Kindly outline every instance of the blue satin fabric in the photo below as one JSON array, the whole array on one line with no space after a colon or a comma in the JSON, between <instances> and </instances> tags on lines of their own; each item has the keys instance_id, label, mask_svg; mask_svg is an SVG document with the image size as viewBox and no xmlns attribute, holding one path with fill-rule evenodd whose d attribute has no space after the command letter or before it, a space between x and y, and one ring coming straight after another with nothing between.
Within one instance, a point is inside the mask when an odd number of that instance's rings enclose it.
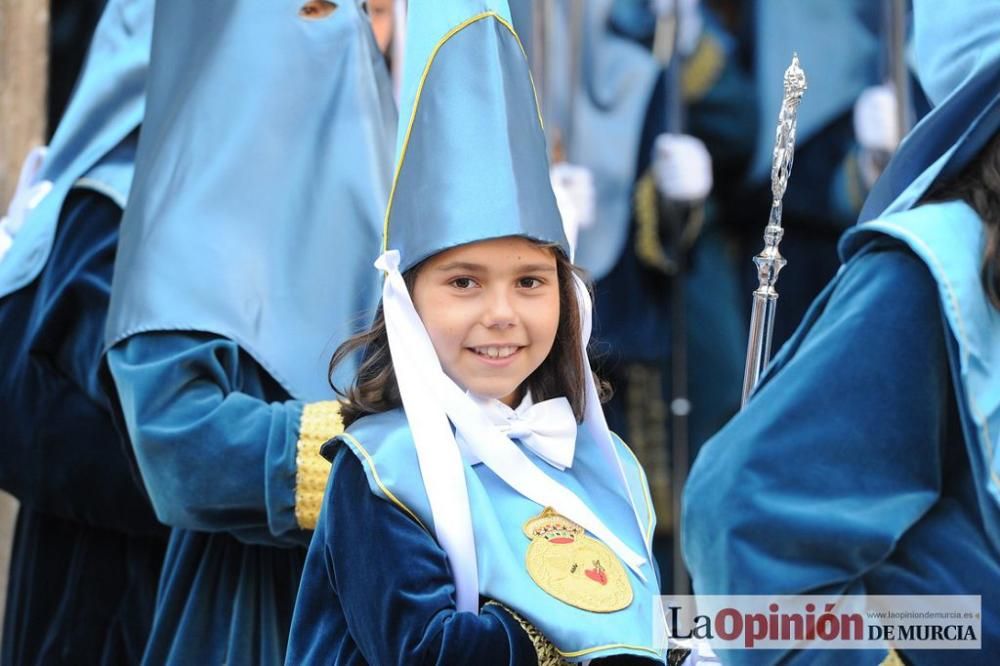
<instances>
[{"instance_id":1,"label":"blue satin fabric","mask_svg":"<svg viewBox=\"0 0 1000 666\"><path fill-rule=\"evenodd\" d=\"M865 87L879 83L881 51L879 33L882 8L879 4L861 0L759 0L755 5L755 71L760 109L757 145L748 173L749 182L754 183L769 180L776 126L783 95L782 76L791 61L792 52L797 52L809 86L799 109L796 138L801 145L820 132L832 121L849 110Z\"/></svg>"},{"instance_id":2,"label":"blue satin fabric","mask_svg":"<svg viewBox=\"0 0 1000 666\"><path fill-rule=\"evenodd\" d=\"M400 509L372 494L361 462L344 446L330 450L335 457L323 508L307 557L297 600L286 661L288 665L325 664L441 664L515 665L535 663L535 652L529 638L513 617L496 606L485 606L479 615L456 612L453 577L445 553L431 536Z\"/></svg>"},{"instance_id":3,"label":"blue satin fabric","mask_svg":"<svg viewBox=\"0 0 1000 666\"><path fill-rule=\"evenodd\" d=\"M839 276L816 301L799 330L774 361L748 406L702 449L689 478L684 502L684 551L698 594L982 594L983 645L988 650L1000 642L1000 598L995 593L1000 577L1000 512L986 483L977 429L968 411L963 344L952 333L934 270L901 242L881 233L858 235ZM879 663L884 654L805 653L789 655L802 663ZM749 650L724 654L727 663L771 663L778 655ZM911 663L955 663L956 654L914 650L904 655ZM940 229L957 220L947 205L920 211L935 217Z\"/></svg>"},{"instance_id":4,"label":"blue satin fabric","mask_svg":"<svg viewBox=\"0 0 1000 666\"><path fill-rule=\"evenodd\" d=\"M330 17L312 21L299 18L300 0L253 2L225 0L214 2L163 2L157 4L148 91L149 106L140 141L135 182L124 221L106 337L109 348L133 335L154 331L198 330L233 339L294 397L307 400L333 399L326 372L327 360L340 342L369 324L379 296L380 275L371 265L378 253L390 171L395 116L389 78L367 19L355 0L343 1ZM345 384L354 374L349 362L341 367L336 380ZM339 266L331 283L330 263Z\"/></svg>"},{"instance_id":5,"label":"blue satin fabric","mask_svg":"<svg viewBox=\"0 0 1000 666\"><path fill-rule=\"evenodd\" d=\"M145 102L144 90L152 29L153 0L109 0L95 31L88 54L71 100L52 139L40 177L53 182L53 189L30 214L13 245L0 263L0 298L26 285L38 276L49 257L65 199L78 180L96 165L138 127L143 117ZM128 192L128 186L116 177L117 191Z\"/></svg>"},{"instance_id":6,"label":"blue satin fabric","mask_svg":"<svg viewBox=\"0 0 1000 666\"><path fill-rule=\"evenodd\" d=\"M66 197L48 260L35 281L0 300L0 433L0 486L20 501L10 568L0 663L19 665L65 663L109 664L136 663L142 655L152 618L155 594L167 533L155 518L141 483L133 474L127 447L113 426L109 402L98 380L104 317L106 313L121 209L105 196L79 188Z\"/></svg>"},{"instance_id":7,"label":"blue satin fabric","mask_svg":"<svg viewBox=\"0 0 1000 666\"><path fill-rule=\"evenodd\" d=\"M650 51L615 32L610 23L615 2L608 0L582 3L584 31L580 43L580 70L574 76L570 71L572 46L568 38L572 0L550 3L551 21L546 33L546 80L536 82L542 96L543 112L550 145L557 132L561 138L567 161L588 167L593 174L596 190L595 224L580 231L575 262L586 269L594 279L601 279L610 271L624 250L630 225L633 187L641 161L643 123L661 70ZM519 0L511 5L516 28L531 59L535 59L531 4L530 0Z\"/></svg>"},{"instance_id":8,"label":"blue satin fabric","mask_svg":"<svg viewBox=\"0 0 1000 666\"><path fill-rule=\"evenodd\" d=\"M932 107L924 118L906 136L874 187L861 213L860 221L868 221L879 216L913 207L936 181L944 181L956 176L1000 130L1000 42L997 38L998 27L996 7L990 2L963 3L957 12L939 2L916 0L914 4L914 30L911 56L920 85Z\"/></svg>"},{"instance_id":9,"label":"blue satin fabric","mask_svg":"<svg viewBox=\"0 0 1000 666\"><path fill-rule=\"evenodd\" d=\"M454 23L443 23L450 14L412 7L409 16L403 100L413 99L413 107L401 106L399 163L387 218L387 248L399 250L401 271L446 248L484 239L518 235L558 245L569 255L568 246L550 183L545 143L527 62L515 35L493 15L474 21L443 42L431 61L424 59L452 27L473 16L480 4L485 11L496 4L507 21L506 3L468 2L454 4L466 12L454 12ZM418 96L415 81L424 83Z\"/></svg>"},{"instance_id":10,"label":"blue satin fabric","mask_svg":"<svg viewBox=\"0 0 1000 666\"><path fill-rule=\"evenodd\" d=\"M654 660L663 660L653 647L652 627L653 605L660 588L655 562L649 561L643 568L645 582L626 569L635 598L627 608L611 613L593 613L576 608L549 595L530 579L525 568L525 554L530 541L523 533L523 524L544 508L521 496L484 465L474 465L465 469L475 533L480 595L506 604L534 625L563 652L574 655L574 660L626 654ZM578 495L618 537L637 553L645 552L655 524L645 478L637 462L620 440L616 441L629 483L629 492L638 510L642 526L641 532L627 494L618 479L617 470L611 469L595 443L580 430L572 468L557 470L525 450L534 465ZM425 490L419 474L412 438L402 409L363 418L350 427L347 434L333 441L350 448L364 464L371 492L389 502L388 491L433 531L433 520Z\"/></svg>"},{"instance_id":11,"label":"blue satin fabric","mask_svg":"<svg viewBox=\"0 0 1000 666\"><path fill-rule=\"evenodd\" d=\"M122 413L144 479L159 518L172 528L145 663L280 663L284 656L288 629L309 533L299 529L295 517L296 449L302 404L294 399L234 341L203 333L168 332L136 336L111 350L106 357L118 391Z\"/></svg>"},{"instance_id":12,"label":"blue satin fabric","mask_svg":"<svg viewBox=\"0 0 1000 666\"><path fill-rule=\"evenodd\" d=\"M75 189L87 189L102 194L117 205L119 209L124 210L130 190L133 176L138 137L138 129L108 153L91 169L75 182Z\"/></svg>"}]
</instances>

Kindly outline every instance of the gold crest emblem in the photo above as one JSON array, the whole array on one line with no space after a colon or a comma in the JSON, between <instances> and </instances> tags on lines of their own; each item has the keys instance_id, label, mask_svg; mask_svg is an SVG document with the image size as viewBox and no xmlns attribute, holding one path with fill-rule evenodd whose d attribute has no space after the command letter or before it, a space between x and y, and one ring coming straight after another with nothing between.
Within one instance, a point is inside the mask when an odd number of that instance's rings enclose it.
<instances>
[{"instance_id":1,"label":"gold crest emblem","mask_svg":"<svg viewBox=\"0 0 1000 666\"><path fill-rule=\"evenodd\" d=\"M593 612L613 612L625 608L632 602L633 592L624 567L611 550L602 543L586 535L583 528L548 507L525 523L522 530L531 541L526 554L526 568L533 581L548 594L574 607Z\"/></svg>"}]
</instances>

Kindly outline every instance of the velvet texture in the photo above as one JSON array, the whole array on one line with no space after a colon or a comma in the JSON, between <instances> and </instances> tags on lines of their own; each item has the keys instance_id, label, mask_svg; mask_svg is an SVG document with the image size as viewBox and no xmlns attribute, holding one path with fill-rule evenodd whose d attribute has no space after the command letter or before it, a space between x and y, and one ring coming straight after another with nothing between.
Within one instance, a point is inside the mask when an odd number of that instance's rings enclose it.
<instances>
[{"instance_id":1,"label":"velvet texture","mask_svg":"<svg viewBox=\"0 0 1000 666\"><path fill-rule=\"evenodd\" d=\"M296 452L302 402L290 399L282 387L233 341L208 334L164 332L135 335L111 350L107 357L136 457L158 517L172 529L161 581L153 627L145 663L281 663L309 533L299 529L295 517Z\"/></svg>"},{"instance_id":2,"label":"velvet texture","mask_svg":"<svg viewBox=\"0 0 1000 666\"><path fill-rule=\"evenodd\" d=\"M970 466L961 398L948 357L956 348L942 317L937 286L923 262L899 243L885 239L872 242L851 259L810 310L798 332L780 353L747 407L704 447L694 466L685 494L683 545L698 594L834 593L867 594L982 594L984 648L1000 642L1000 600L994 592L1000 579L1000 555L986 528L996 515L985 515L976 493L981 490ZM879 663L885 653L806 652L786 656L802 663ZM766 652L734 651L722 656L729 663L770 663L782 656ZM956 654L914 650L905 656L913 663L956 663ZM972 658L984 658L986 653L968 653Z\"/></svg>"},{"instance_id":3,"label":"velvet texture","mask_svg":"<svg viewBox=\"0 0 1000 666\"><path fill-rule=\"evenodd\" d=\"M492 606L482 616L455 612L454 584L445 553L424 530L398 508L372 495L360 461L343 446L330 477L325 504L306 562L287 658L288 664L406 664L410 663L451 664L460 663L497 664L531 663L535 658L531 641L511 616Z\"/></svg>"},{"instance_id":4,"label":"velvet texture","mask_svg":"<svg viewBox=\"0 0 1000 666\"><path fill-rule=\"evenodd\" d=\"M530 541L524 533L524 523L540 513L544 507L521 495L484 464L465 464L465 480L468 491L477 561L479 596L497 600L515 610L565 653L581 658L626 654L657 658L652 622L654 604L660 588L656 562L649 557L641 568L642 580L631 570L624 569L634 596L628 606L605 614L586 611L553 597L531 579L524 566ZM519 446L532 465L577 495L626 546L643 557L656 524L643 471L620 440L613 438L628 486L623 488L617 470L583 426L577 432L572 466L560 471L545 462L523 445ZM413 439L404 410L397 409L359 419L335 443L349 447L364 462L369 481L369 491L382 499L401 503L432 531L436 527L414 449Z\"/></svg>"},{"instance_id":5,"label":"velvet texture","mask_svg":"<svg viewBox=\"0 0 1000 666\"><path fill-rule=\"evenodd\" d=\"M345 447L338 447L323 509L308 555L297 602L287 658L287 664L436 664L519 665L536 663L535 652L526 633L512 616L497 606L485 606L479 615L455 612L454 581L445 554L433 537L396 506L372 494L360 461ZM652 663L636 657L625 656L593 661L602 664Z\"/></svg>"},{"instance_id":6,"label":"velvet texture","mask_svg":"<svg viewBox=\"0 0 1000 666\"><path fill-rule=\"evenodd\" d=\"M113 426L107 399L98 382L103 323L106 314L121 208L100 193L77 189L69 195L60 218L49 258L37 280L0 301L0 395L0 443L0 486L21 500L12 555L2 651L3 664L99 664L136 663L141 655L149 629L167 531L157 522L142 486L134 475L127 449Z\"/></svg>"}]
</instances>

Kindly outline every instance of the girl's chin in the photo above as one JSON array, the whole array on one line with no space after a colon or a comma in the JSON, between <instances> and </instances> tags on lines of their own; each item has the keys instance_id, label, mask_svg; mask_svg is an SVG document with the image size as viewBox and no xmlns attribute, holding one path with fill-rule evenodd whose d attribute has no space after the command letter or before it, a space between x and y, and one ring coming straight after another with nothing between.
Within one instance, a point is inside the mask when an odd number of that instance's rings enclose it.
<instances>
[{"instance_id":1,"label":"girl's chin","mask_svg":"<svg viewBox=\"0 0 1000 666\"><path fill-rule=\"evenodd\" d=\"M474 397L481 400L497 400L514 408L519 403L522 392L518 386L513 389L505 388L479 387L479 389L473 388L465 389Z\"/></svg>"}]
</instances>

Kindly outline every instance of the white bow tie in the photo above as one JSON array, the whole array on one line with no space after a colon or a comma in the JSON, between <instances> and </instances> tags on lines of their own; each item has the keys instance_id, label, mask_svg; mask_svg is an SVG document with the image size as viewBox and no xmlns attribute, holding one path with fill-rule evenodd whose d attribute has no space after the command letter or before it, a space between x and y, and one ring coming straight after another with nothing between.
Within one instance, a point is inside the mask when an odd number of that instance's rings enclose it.
<instances>
[{"instance_id":1,"label":"white bow tie","mask_svg":"<svg viewBox=\"0 0 1000 666\"><path fill-rule=\"evenodd\" d=\"M569 401L564 396L533 404L529 393L515 410L497 400L486 400L470 395L496 429L511 440L517 440L549 464L561 471L572 466L574 456L577 431L577 422ZM482 462L471 445L458 433L457 440L468 463L473 465Z\"/></svg>"}]
</instances>

